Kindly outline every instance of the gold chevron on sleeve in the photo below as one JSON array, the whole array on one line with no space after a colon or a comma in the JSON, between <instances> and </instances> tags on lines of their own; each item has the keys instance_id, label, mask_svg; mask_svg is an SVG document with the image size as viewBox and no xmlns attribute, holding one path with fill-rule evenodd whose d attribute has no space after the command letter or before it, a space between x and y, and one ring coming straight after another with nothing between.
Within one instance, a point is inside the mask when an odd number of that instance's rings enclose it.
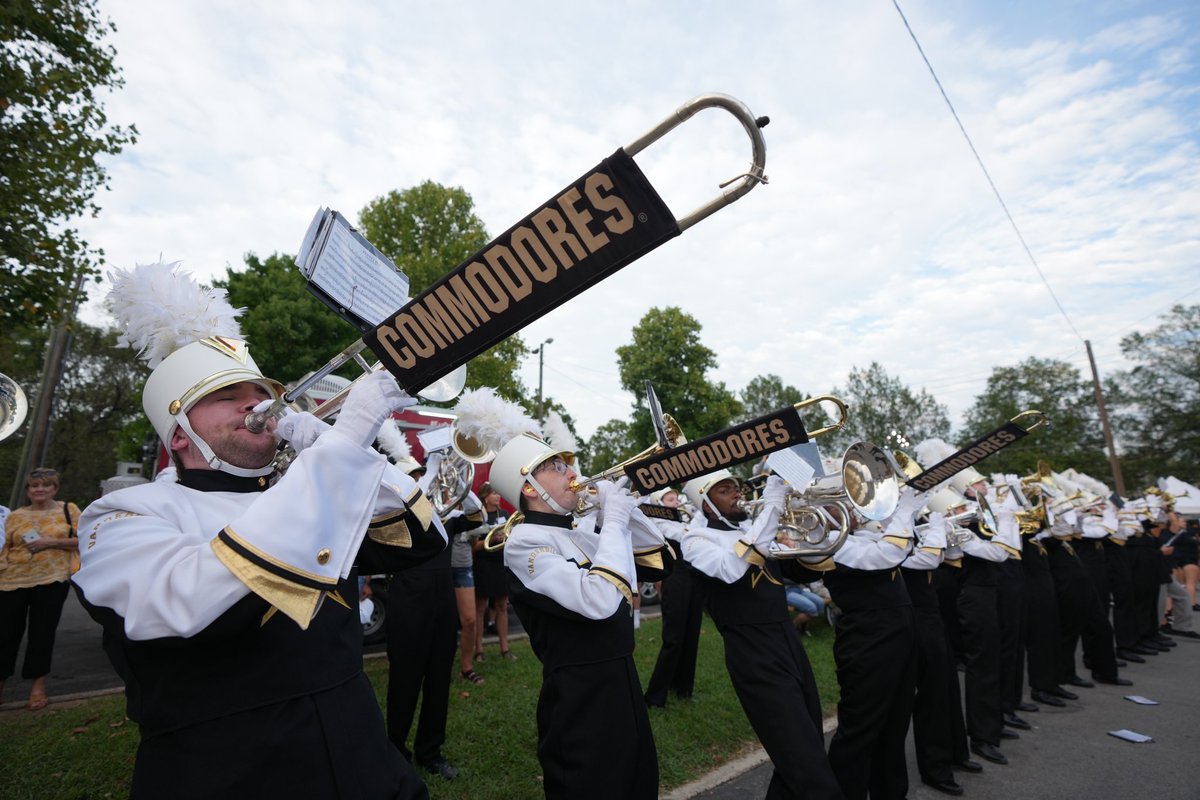
<instances>
[{"instance_id":1,"label":"gold chevron on sleeve","mask_svg":"<svg viewBox=\"0 0 1200 800\"><path fill-rule=\"evenodd\" d=\"M641 566L659 570L664 569L664 561L661 550L655 550L638 556L635 554L634 560L636 564Z\"/></svg>"},{"instance_id":2,"label":"gold chevron on sleeve","mask_svg":"<svg viewBox=\"0 0 1200 800\"><path fill-rule=\"evenodd\" d=\"M404 548L411 548L413 543L412 536L407 523L401 515L390 515L373 520L368 529L367 534L374 541L386 545Z\"/></svg>"},{"instance_id":3,"label":"gold chevron on sleeve","mask_svg":"<svg viewBox=\"0 0 1200 800\"><path fill-rule=\"evenodd\" d=\"M892 535L887 535L882 538L882 540L903 550L907 550L912 542L910 538L902 536Z\"/></svg>"},{"instance_id":4,"label":"gold chevron on sleeve","mask_svg":"<svg viewBox=\"0 0 1200 800\"><path fill-rule=\"evenodd\" d=\"M434 512L431 502L428 499L418 488L411 497L406 500L405 504L408 512L412 514L419 522L424 530L431 525Z\"/></svg>"},{"instance_id":5,"label":"gold chevron on sleeve","mask_svg":"<svg viewBox=\"0 0 1200 800\"><path fill-rule=\"evenodd\" d=\"M617 588L631 605L633 601L632 592L627 582L622 579L616 574L606 569L593 567L588 573L597 576L609 582Z\"/></svg>"},{"instance_id":6,"label":"gold chevron on sleeve","mask_svg":"<svg viewBox=\"0 0 1200 800\"><path fill-rule=\"evenodd\" d=\"M316 613L324 592L320 589L303 586L272 573L242 556L219 538L214 538L211 545L216 556L235 576L253 592L265 600L295 622L301 629L306 630ZM270 610L263 620L264 625L269 618Z\"/></svg>"}]
</instances>

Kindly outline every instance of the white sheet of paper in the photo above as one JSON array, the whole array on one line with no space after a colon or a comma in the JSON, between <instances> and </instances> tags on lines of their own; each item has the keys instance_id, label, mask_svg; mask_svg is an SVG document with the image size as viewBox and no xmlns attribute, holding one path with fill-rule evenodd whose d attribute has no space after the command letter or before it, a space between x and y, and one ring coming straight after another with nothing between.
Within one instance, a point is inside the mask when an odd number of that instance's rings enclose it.
<instances>
[{"instance_id":1,"label":"white sheet of paper","mask_svg":"<svg viewBox=\"0 0 1200 800\"><path fill-rule=\"evenodd\" d=\"M1151 700L1145 697L1138 695L1124 696L1123 698L1137 704L1144 705L1159 705L1158 701Z\"/></svg>"},{"instance_id":2,"label":"white sheet of paper","mask_svg":"<svg viewBox=\"0 0 1200 800\"><path fill-rule=\"evenodd\" d=\"M800 453L796 452L797 448L806 447L806 443L790 448L773 452L767 458L767 466L774 472L785 479L795 490L802 490L807 487L817 472L811 463Z\"/></svg>"},{"instance_id":3,"label":"white sheet of paper","mask_svg":"<svg viewBox=\"0 0 1200 800\"><path fill-rule=\"evenodd\" d=\"M451 444L450 429L450 425L443 425L417 432L417 437L422 447L426 453L429 453L450 448Z\"/></svg>"},{"instance_id":4,"label":"white sheet of paper","mask_svg":"<svg viewBox=\"0 0 1200 800\"><path fill-rule=\"evenodd\" d=\"M1154 741L1152 737L1126 729L1122 729L1115 731L1109 731L1108 734L1117 738L1136 743L1141 743Z\"/></svg>"}]
</instances>

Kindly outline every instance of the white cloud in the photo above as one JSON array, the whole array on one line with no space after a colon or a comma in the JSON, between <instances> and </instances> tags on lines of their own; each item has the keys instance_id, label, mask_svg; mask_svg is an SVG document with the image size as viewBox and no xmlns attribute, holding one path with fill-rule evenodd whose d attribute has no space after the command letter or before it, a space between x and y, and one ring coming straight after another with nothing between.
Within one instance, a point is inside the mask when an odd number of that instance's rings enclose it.
<instances>
[{"instance_id":1,"label":"white cloud","mask_svg":"<svg viewBox=\"0 0 1200 800\"><path fill-rule=\"evenodd\" d=\"M703 324L703 341L720 355L716 378L735 388L771 371L808 392L824 392L873 360L915 387L926 386L957 415L982 391L991 368L1033 355L1063 357L1086 368L1083 350L1024 254L898 16L888 4L703 3L453 4L444 8L352 2L333 9L327 4L142 3L110 0L101 4L120 29L114 41L128 85L107 102L110 119L138 124L141 141L113 163L102 216L84 229L114 264L178 258L205 279L240 265L244 252L293 252L316 206L329 205L352 217L377 195L430 179L468 189L492 234L501 232L579 175L699 92L726 91L773 120L766 130L770 183L530 326L522 335L533 345L548 337L544 388L580 419L584 435L629 408L612 353L650 306L680 305ZM1081 333L1092 339L1103 372L1119 369L1118 331L1200 286L1196 231L1200 215L1200 159L1197 155L1197 24L1188 6L1132 3L1078 20L1071 3L1049 3L1033 18L986 3L905 2L906 13L1039 263ZM688 211L749 162L749 144L733 119L709 110L638 158L676 214ZM527 385L537 389L536 357L521 370Z\"/></svg>"}]
</instances>

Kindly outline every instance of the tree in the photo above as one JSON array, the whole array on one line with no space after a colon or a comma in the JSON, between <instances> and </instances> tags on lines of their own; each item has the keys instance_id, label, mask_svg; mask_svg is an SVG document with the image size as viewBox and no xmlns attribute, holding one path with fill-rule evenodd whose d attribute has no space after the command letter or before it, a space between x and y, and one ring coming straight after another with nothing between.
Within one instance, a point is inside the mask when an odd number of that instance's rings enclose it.
<instances>
[{"instance_id":1,"label":"tree","mask_svg":"<svg viewBox=\"0 0 1200 800\"><path fill-rule=\"evenodd\" d=\"M95 192L107 187L108 177L99 159L120 153L124 146L136 142L136 127L110 126L98 97L123 85L113 47L102 44L105 36L116 29L111 22L101 19L94 0L8 0L0 8L0 172L4 177L0 206L0 331L28 321L41 324L57 317L62 301L79 277L98 274L104 252L90 247L69 222L84 213L98 214Z\"/></svg>"},{"instance_id":2,"label":"tree","mask_svg":"<svg viewBox=\"0 0 1200 800\"><path fill-rule=\"evenodd\" d=\"M642 450L631 435L629 422L621 419L613 419L600 426L587 442L582 460L585 474L595 473L616 465Z\"/></svg>"},{"instance_id":3,"label":"tree","mask_svg":"<svg viewBox=\"0 0 1200 800\"><path fill-rule=\"evenodd\" d=\"M771 374L757 376L750 381L740 394L743 411L739 422L747 421L795 404L804 400L807 396L794 386L784 384L780 376Z\"/></svg>"},{"instance_id":4,"label":"tree","mask_svg":"<svg viewBox=\"0 0 1200 800\"><path fill-rule=\"evenodd\" d=\"M1083 379L1075 367L1063 361L1031 357L1015 366L994 368L985 388L965 414L966 425L960 439L969 441L995 428L1025 410L1039 410L1046 414L1049 422L1028 437L989 457L979 468L980 473L1003 472L1029 475L1036 471L1038 460L1045 459L1056 472L1071 467L1104 481L1109 473L1108 462L1094 404L1091 382Z\"/></svg>"},{"instance_id":5,"label":"tree","mask_svg":"<svg viewBox=\"0 0 1200 800\"><path fill-rule=\"evenodd\" d=\"M648 379L653 385L663 410L674 417L688 437L693 439L717 432L730 426L743 412L741 403L723 382L711 382L706 373L717 366L716 353L700 342L701 325L695 318L676 307L651 308L632 331L632 343L616 348L621 386L636 397L629 429L631 440L644 448L656 441L646 401L644 385Z\"/></svg>"},{"instance_id":6,"label":"tree","mask_svg":"<svg viewBox=\"0 0 1200 800\"><path fill-rule=\"evenodd\" d=\"M244 256L246 268L237 272L229 267L225 279L214 281L215 286L225 289L233 307L246 309L240 319L242 331L251 346L251 353L263 374L285 383L294 381L323 365L338 352L359 338L358 332L309 292L304 276L295 266L293 256L275 253L262 260L252 252ZM352 379L362 371L353 364L338 371L340 375Z\"/></svg>"},{"instance_id":7,"label":"tree","mask_svg":"<svg viewBox=\"0 0 1200 800\"><path fill-rule=\"evenodd\" d=\"M1159 325L1147 333L1135 332L1121 339L1122 354L1136 365L1132 369L1114 374L1109 381L1107 394L1122 447L1122 470L1130 488L1152 485L1156 478L1171 474L1195 485L1200 479L1200 305L1185 306L1178 304L1162 317Z\"/></svg>"},{"instance_id":8,"label":"tree","mask_svg":"<svg viewBox=\"0 0 1200 800\"><path fill-rule=\"evenodd\" d=\"M474 214L472 197L462 187L446 187L428 180L417 186L391 192L368 203L359 214L359 226L364 236L399 267L410 279L410 295L415 297L488 243L489 237L482 221ZM472 360L468 366L467 387L492 386L500 396L513 401L525 402L528 392L516 372L520 362L531 353L519 335L513 335Z\"/></svg>"},{"instance_id":9,"label":"tree","mask_svg":"<svg viewBox=\"0 0 1200 800\"><path fill-rule=\"evenodd\" d=\"M913 443L932 437L947 438L951 428L947 409L924 389L914 392L897 377L889 375L878 362L872 362L868 369L852 368L844 388L836 388L830 393L847 404L848 420L843 429L826 434L818 440L825 452L839 451L855 441L864 440L882 447L886 445L893 432L898 432ZM812 411L805 411L806 425L810 430L833 421Z\"/></svg>"}]
</instances>

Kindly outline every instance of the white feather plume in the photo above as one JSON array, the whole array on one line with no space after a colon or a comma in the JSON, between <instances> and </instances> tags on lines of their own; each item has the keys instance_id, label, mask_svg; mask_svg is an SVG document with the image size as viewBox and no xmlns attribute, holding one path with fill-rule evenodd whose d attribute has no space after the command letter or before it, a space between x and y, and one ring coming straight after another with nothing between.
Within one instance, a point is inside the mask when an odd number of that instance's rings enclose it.
<instances>
[{"instance_id":1,"label":"white feather plume","mask_svg":"<svg viewBox=\"0 0 1200 800\"><path fill-rule=\"evenodd\" d=\"M538 423L518 404L502 399L489 386L466 391L460 397L454 411L457 417L456 427L464 435L475 439L482 445L497 452L511 440L525 433L542 434Z\"/></svg>"},{"instance_id":2,"label":"white feather plume","mask_svg":"<svg viewBox=\"0 0 1200 800\"><path fill-rule=\"evenodd\" d=\"M243 338L237 318L244 309L234 309L228 301L224 290L203 288L186 272L177 271L178 263L161 263L136 265L132 270L114 269L108 276L112 286L105 301L116 319L121 333L117 344L135 349L151 368L181 347L211 336L225 336L239 340Z\"/></svg>"},{"instance_id":3,"label":"white feather plume","mask_svg":"<svg viewBox=\"0 0 1200 800\"><path fill-rule=\"evenodd\" d=\"M1080 472L1070 471L1074 473L1070 476L1074 482L1080 486L1085 490L1101 497L1107 498L1112 494L1112 490L1101 481L1089 475Z\"/></svg>"},{"instance_id":4,"label":"white feather plume","mask_svg":"<svg viewBox=\"0 0 1200 800\"><path fill-rule=\"evenodd\" d=\"M574 453L578 451L578 444L574 436L561 416L556 411L548 411L545 423L543 424L544 438L555 450Z\"/></svg>"},{"instance_id":5,"label":"white feather plume","mask_svg":"<svg viewBox=\"0 0 1200 800\"><path fill-rule=\"evenodd\" d=\"M411 457L411 447L407 439L401 431L393 418L389 418L384 420L376 440L381 450L395 461L398 462Z\"/></svg>"},{"instance_id":6,"label":"white feather plume","mask_svg":"<svg viewBox=\"0 0 1200 800\"><path fill-rule=\"evenodd\" d=\"M923 469L929 469L957 452L956 448L940 438L930 438L918 443L914 449L918 461Z\"/></svg>"}]
</instances>

